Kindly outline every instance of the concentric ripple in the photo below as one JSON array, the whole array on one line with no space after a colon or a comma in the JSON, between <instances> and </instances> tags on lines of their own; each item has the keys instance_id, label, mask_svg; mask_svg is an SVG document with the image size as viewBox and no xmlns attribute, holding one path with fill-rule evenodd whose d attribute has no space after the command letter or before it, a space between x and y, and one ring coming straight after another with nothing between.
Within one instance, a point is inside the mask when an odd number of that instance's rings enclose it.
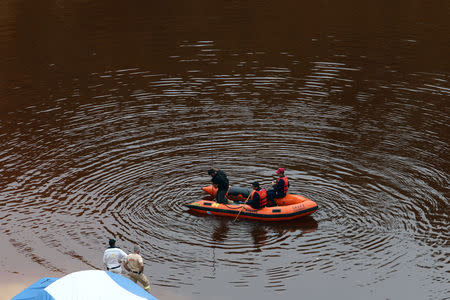
<instances>
[{"instance_id":1,"label":"concentric ripple","mask_svg":"<svg viewBox=\"0 0 450 300\"><path fill-rule=\"evenodd\" d=\"M152 281L157 285L174 288L192 284L196 277L213 279L224 276L210 270L235 270L236 280L227 279L233 287L250 287L261 276L265 277L265 289L280 292L288 290L287 282L306 272L321 272L332 276L351 277L354 272L372 272L361 285L376 285L402 271L402 266L420 260L421 253L431 251L435 267L445 269L446 252L436 244L446 245L449 236L444 230L448 216L440 209L448 204L439 187L448 183L447 173L435 167L443 163L443 157L432 150L425 155L419 143L425 140L433 147L446 147L446 141L429 139L440 135L436 130L448 122L448 116L431 107L426 110L427 117L415 128L401 121L421 108L421 101L410 100L424 92L403 88L406 83L389 86L397 101L386 101L374 111L357 109L353 104L329 104L323 97L342 92L357 68L340 63L317 62L311 65L311 75L302 80L290 76L288 69L263 69L260 74L200 77L200 71L186 78L151 73L137 68L91 75L91 101L81 100L76 91L69 99L59 99L49 106L31 106L13 114L2 123L2 127L17 127L4 133L1 159L5 175L2 180L2 228L17 251L57 272L68 273L78 264L101 269L100 260L88 253L100 253L108 237L115 236L127 250L134 242L142 245L145 258L152 267ZM228 173L232 184L243 186L256 179L268 187L274 168L280 165L286 166L292 183L291 190L317 201L321 209L313 216L284 224L233 220L189 213L183 204L203 198L201 187L208 184L207 170L211 165L220 166ZM287 102L282 112L262 99L254 99L252 106L236 106L236 102L214 100L222 87L233 90L233 97L245 99L247 85L270 90L286 85ZM118 90L128 83L123 78L133 81L151 79L131 93L128 100L121 99ZM278 128L277 117L281 112L283 116L283 134L268 128ZM440 96L448 90L423 83ZM71 256L72 263L53 258L55 252L62 257ZM408 248L414 244L418 255L412 255ZM364 92L366 100L372 96L372 88ZM105 89L105 85L115 85L116 89ZM371 116L381 109L378 119Z\"/></svg>"}]
</instances>

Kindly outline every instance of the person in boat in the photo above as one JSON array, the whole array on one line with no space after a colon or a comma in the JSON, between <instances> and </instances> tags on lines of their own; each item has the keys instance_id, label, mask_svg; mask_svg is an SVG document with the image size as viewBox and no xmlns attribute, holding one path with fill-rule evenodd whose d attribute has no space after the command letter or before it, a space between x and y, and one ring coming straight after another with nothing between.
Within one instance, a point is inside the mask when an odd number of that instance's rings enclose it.
<instances>
[{"instance_id":1,"label":"person in boat","mask_svg":"<svg viewBox=\"0 0 450 300\"><path fill-rule=\"evenodd\" d=\"M143 272L144 266L143 259L140 254L141 249L139 245L135 245L133 253L127 256L124 264L124 268L129 272L128 274L131 280L136 283L139 282L143 285L144 290L150 293L150 283L149 281Z\"/></svg>"},{"instance_id":2,"label":"person in boat","mask_svg":"<svg viewBox=\"0 0 450 300\"><path fill-rule=\"evenodd\" d=\"M211 181L214 187L218 188L218 190L216 196L216 202L221 203L228 203L228 201L225 197L229 187L229 182L227 176L224 171L217 169L213 168L208 170L208 174L212 177Z\"/></svg>"},{"instance_id":3,"label":"person in boat","mask_svg":"<svg viewBox=\"0 0 450 300\"><path fill-rule=\"evenodd\" d=\"M288 179L285 175L285 169L283 168L278 168L276 172L277 176L278 176L277 180L273 182L272 187L272 188L267 191L267 196L268 204L271 206L275 206L277 205L275 199L284 198L286 195L289 187L289 183Z\"/></svg>"},{"instance_id":4,"label":"person in boat","mask_svg":"<svg viewBox=\"0 0 450 300\"><path fill-rule=\"evenodd\" d=\"M116 246L116 240L114 239L109 239L109 247L105 250L103 260L103 262L107 270L114 273L121 274L122 272L122 262L126 260L127 255L124 251L117 247Z\"/></svg>"},{"instance_id":5,"label":"person in boat","mask_svg":"<svg viewBox=\"0 0 450 300\"><path fill-rule=\"evenodd\" d=\"M251 193L250 199L251 200L246 203L255 209L260 209L264 208L267 204L267 193L265 189L261 187L260 186L259 182L256 181L252 183L252 186L253 190Z\"/></svg>"}]
</instances>

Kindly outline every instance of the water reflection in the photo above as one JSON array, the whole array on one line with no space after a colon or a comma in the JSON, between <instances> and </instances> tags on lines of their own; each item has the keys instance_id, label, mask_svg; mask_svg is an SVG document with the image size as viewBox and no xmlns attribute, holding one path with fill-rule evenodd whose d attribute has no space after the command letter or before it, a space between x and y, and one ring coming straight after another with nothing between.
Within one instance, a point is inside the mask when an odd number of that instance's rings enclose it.
<instances>
[{"instance_id":1,"label":"water reflection","mask_svg":"<svg viewBox=\"0 0 450 300\"><path fill-rule=\"evenodd\" d=\"M293 232L299 231L300 230L302 234L311 233L312 233L317 230L318 226L318 223L313 216L307 216L287 222L282 222L274 224L272 224L271 228L276 231L280 233Z\"/></svg>"},{"instance_id":2,"label":"water reflection","mask_svg":"<svg viewBox=\"0 0 450 300\"><path fill-rule=\"evenodd\" d=\"M227 225L231 222L227 219L221 218L214 227L212 231L212 240L216 242L222 243L226 240L228 232L229 232L229 225Z\"/></svg>"},{"instance_id":3,"label":"water reflection","mask_svg":"<svg viewBox=\"0 0 450 300\"><path fill-rule=\"evenodd\" d=\"M262 251L261 247L265 246L265 245L267 238L267 230L262 226L261 225L263 224L255 224L252 226L250 226L250 233L253 239L253 242L255 247L255 251Z\"/></svg>"},{"instance_id":4,"label":"water reflection","mask_svg":"<svg viewBox=\"0 0 450 300\"><path fill-rule=\"evenodd\" d=\"M209 216L204 214L188 211L186 212L200 218L204 218L204 221L211 226L211 239L218 244L224 245L228 238L236 239L242 241L247 239L247 237L251 237L255 249L261 250L267 243L268 235L275 235L279 238L287 234L298 232L300 237L303 234L312 233L318 229L318 222L311 216L306 216L295 220L280 222L265 222L254 220L239 219L235 221L231 217ZM244 228L239 231L239 235L234 235L229 238L230 227L234 228L239 227ZM232 245L235 241L228 243Z\"/></svg>"}]
</instances>

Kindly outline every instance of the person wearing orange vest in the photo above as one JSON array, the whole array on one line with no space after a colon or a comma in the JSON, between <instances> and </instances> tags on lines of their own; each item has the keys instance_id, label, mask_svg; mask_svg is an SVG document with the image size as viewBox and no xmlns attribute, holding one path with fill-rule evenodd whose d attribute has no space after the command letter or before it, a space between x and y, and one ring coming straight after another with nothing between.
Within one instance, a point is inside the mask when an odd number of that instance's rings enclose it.
<instances>
[{"instance_id":1,"label":"person wearing orange vest","mask_svg":"<svg viewBox=\"0 0 450 300\"><path fill-rule=\"evenodd\" d=\"M278 179L276 180L272 186L272 189L267 190L267 199L270 206L275 206L277 205L274 199L275 198L279 199L285 197L287 193L289 187L289 183L288 179L285 175L285 170L284 168L281 168L277 169L276 174L278 175Z\"/></svg>"},{"instance_id":2,"label":"person wearing orange vest","mask_svg":"<svg viewBox=\"0 0 450 300\"><path fill-rule=\"evenodd\" d=\"M255 209L260 209L264 208L267 204L267 193L265 189L260 187L260 183L256 181L252 183L253 192L252 190L251 194L251 200L246 203Z\"/></svg>"}]
</instances>

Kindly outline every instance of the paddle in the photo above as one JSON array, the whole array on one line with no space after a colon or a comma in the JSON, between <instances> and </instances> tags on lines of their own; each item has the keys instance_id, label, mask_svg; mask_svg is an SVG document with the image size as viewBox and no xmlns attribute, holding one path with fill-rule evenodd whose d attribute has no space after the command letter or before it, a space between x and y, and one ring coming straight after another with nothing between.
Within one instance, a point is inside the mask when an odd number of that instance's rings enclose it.
<instances>
[{"instance_id":1,"label":"paddle","mask_svg":"<svg viewBox=\"0 0 450 300\"><path fill-rule=\"evenodd\" d=\"M249 195L245 201L236 217L233 222L235 222L242 211L244 207L244 206L250 198L253 192L254 191L250 191Z\"/></svg>"}]
</instances>

